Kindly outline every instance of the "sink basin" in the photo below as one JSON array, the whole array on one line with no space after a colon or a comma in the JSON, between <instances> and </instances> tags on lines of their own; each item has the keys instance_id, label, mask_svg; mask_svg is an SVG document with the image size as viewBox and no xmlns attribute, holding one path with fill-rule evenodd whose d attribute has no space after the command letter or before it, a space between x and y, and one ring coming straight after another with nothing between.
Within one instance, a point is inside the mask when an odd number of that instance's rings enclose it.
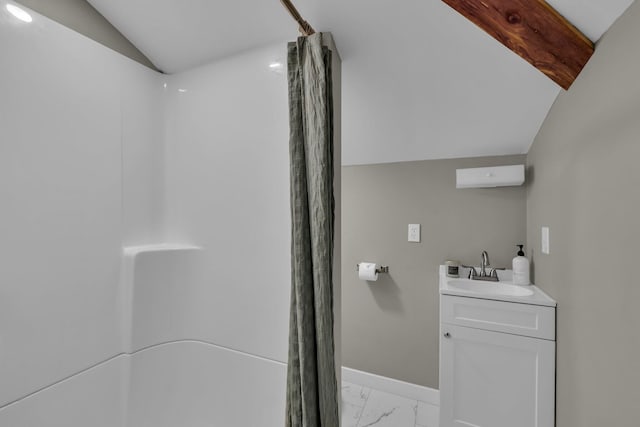
<instances>
[{"instance_id":1,"label":"sink basin","mask_svg":"<svg viewBox=\"0 0 640 427\"><path fill-rule=\"evenodd\" d=\"M447 284L451 289L463 291L481 295L496 295L520 297L530 296L534 294L534 291L525 287L499 282L486 282L470 280L449 280Z\"/></svg>"},{"instance_id":2,"label":"sink basin","mask_svg":"<svg viewBox=\"0 0 640 427\"><path fill-rule=\"evenodd\" d=\"M447 276L448 269L446 265L440 265L439 290L441 295L447 295L459 297L465 297L496 301L513 302L524 304L552 307L556 307L556 302L541 289L534 285L524 286L514 285L512 281L512 270L501 270L497 272L500 282L492 282L466 279L470 269L462 267L459 271L461 278L452 278Z\"/></svg>"}]
</instances>

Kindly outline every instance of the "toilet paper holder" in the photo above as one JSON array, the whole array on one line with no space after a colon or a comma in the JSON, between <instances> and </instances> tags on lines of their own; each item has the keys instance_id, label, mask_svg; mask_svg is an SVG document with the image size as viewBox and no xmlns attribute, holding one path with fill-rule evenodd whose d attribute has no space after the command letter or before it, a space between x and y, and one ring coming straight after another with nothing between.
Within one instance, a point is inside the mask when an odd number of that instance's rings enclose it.
<instances>
[{"instance_id":1,"label":"toilet paper holder","mask_svg":"<svg viewBox=\"0 0 640 427\"><path fill-rule=\"evenodd\" d=\"M388 273L389 271L389 267L387 266L380 266L375 270L377 274L384 273ZM356 264L356 271L359 271L359 264Z\"/></svg>"}]
</instances>

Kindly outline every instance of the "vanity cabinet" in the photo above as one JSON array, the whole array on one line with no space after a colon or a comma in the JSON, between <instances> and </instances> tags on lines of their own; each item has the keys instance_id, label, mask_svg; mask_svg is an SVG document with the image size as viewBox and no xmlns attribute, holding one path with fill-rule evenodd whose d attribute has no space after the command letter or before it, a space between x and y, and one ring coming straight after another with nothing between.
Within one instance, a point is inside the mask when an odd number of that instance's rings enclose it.
<instances>
[{"instance_id":1,"label":"vanity cabinet","mask_svg":"<svg viewBox=\"0 0 640 427\"><path fill-rule=\"evenodd\" d=\"M440 382L441 404L440 427L553 427L555 414L555 307L549 307L447 295L441 295Z\"/></svg>"}]
</instances>

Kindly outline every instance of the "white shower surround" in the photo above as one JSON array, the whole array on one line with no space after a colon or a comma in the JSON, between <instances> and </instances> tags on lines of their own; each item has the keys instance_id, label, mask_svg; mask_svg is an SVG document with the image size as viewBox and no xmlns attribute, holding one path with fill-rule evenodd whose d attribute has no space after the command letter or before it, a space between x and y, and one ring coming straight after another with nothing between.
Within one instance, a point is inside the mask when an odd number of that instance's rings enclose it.
<instances>
[{"instance_id":1,"label":"white shower surround","mask_svg":"<svg viewBox=\"0 0 640 427\"><path fill-rule=\"evenodd\" d=\"M75 426L109 427L124 426L146 427L195 426L199 425L218 426L281 425L283 416L286 364L209 343L205 334L196 333L198 313L190 298L202 294L197 288L206 284L199 282L197 275L206 259L204 251L197 247L167 244L124 248L124 254L122 307L133 315L122 317L129 324L123 331L125 352L0 410L0 424L14 427Z\"/></svg>"},{"instance_id":2,"label":"white shower surround","mask_svg":"<svg viewBox=\"0 0 640 427\"><path fill-rule=\"evenodd\" d=\"M4 2L0 0L0 44L1 92L0 194L7 207L0 215L2 269L0 278L0 426L23 427L138 427L283 425L285 391L289 293L288 117L285 67L286 47L284 43L245 53L178 75L164 77L74 32L34 13L34 23L25 26L4 13ZM187 242L203 249L158 247L160 242Z\"/></svg>"}]
</instances>

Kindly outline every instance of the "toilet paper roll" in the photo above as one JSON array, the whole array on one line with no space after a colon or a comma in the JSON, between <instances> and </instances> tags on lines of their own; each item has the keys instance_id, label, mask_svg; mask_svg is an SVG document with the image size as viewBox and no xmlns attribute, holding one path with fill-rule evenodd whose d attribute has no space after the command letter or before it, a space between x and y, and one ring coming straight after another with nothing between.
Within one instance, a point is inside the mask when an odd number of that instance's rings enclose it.
<instances>
[{"instance_id":1,"label":"toilet paper roll","mask_svg":"<svg viewBox=\"0 0 640 427\"><path fill-rule=\"evenodd\" d=\"M374 263L362 262L359 264L358 275L360 280L373 281L377 281L378 277L378 273L376 271L378 266Z\"/></svg>"}]
</instances>

